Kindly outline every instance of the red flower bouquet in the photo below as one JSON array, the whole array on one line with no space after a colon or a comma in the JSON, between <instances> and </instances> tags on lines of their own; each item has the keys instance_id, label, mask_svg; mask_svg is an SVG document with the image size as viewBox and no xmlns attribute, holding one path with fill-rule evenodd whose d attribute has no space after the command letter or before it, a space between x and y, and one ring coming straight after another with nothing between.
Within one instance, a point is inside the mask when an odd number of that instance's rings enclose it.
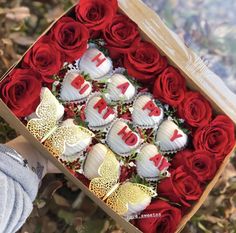
<instances>
[{"instance_id":1,"label":"red flower bouquet","mask_svg":"<svg viewBox=\"0 0 236 233\"><path fill-rule=\"evenodd\" d=\"M199 199L202 193L202 190L199 183L197 179L192 176L191 173L182 166L181 166L170 172L172 176L163 180L162 181L158 186L158 193L162 196L167 198L173 202L178 203L184 206L189 207L191 206L191 202Z\"/></svg>"},{"instance_id":2,"label":"red flower bouquet","mask_svg":"<svg viewBox=\"0 0 236 233\"><path fill-rule=\"evenodd\" d=\"M200 127L205 125L210 122L212 115L212 109L210 104L200 93L191 91L186 93L185 92L185 97L178 107L178 113L181 118L186 120L186 124L187 123L191 126L196 127ZM198 110L201 109L201 111Z\"/></svg>"},{"instance_id":3,"label":"red flower bouquet","mask_svg":"<svg viewBox=\"0 0 236 233\"><path fill-rule=\"evenodd\" d=\"M125 56L124 61L124 65L129 75L132 76L141 81L147 81L154 80L157 76L159 74L165 69L167 65L167 61L166 58L161 56L159 52L153 45L148 42L141 41L134 44L133 45L134 48L130 50L128 54L126 55Z\"/></svg>"},{"instance_id":4,"label":"red flower bouquet","mask_svg":"<svg viewBox=\"0 0 236 233\"><path fill-rule=\"evenodd\" d=\"M162 200L156 200L143 211L142 214L144 217L137 222L137 227L144 232L154 233L159 232L165 233L174 232L182 216L181 212L178 208L171 205L169 203ZM150 216L149 218L147 217Z\"/></svg>"},{"instance_id":5,"label":"red flower bouquet","mask_svg":"<svg viewBox=\"0 0 236 233\"><path fill-rule=\"evenodd\" d=\"M114 18L112 22L104 29L103 33L103 37L106 43L106 47L107 49L108 47L111 58L116 59L123 55L135 50L135 46L131 46L134 44L135 45L137 41L141 41L141 38L138 30L138 26L126 16L121 14L117 14Z\"/></svg>"},{"instance_id":6,"label":"red flower bouquet","mask_svg":"<svg viewBox=\"0 0 236 233\"><path fill-rule=\"evenodd\" d=\"M214 119L207 125L203 127L197 129L197 130L194 136L193 141L194 146L196 149L200 149L211 152L212 153L216 156L216 161L220 163L224 158L232 149L232 148L235 143L234 130L235 130L234 125L230 119L226 116L219 115Z\"/></svg>"},{"instance_id":7,"label":"red flower bouquet","mask_svg":"<svg viewBox=\"0 0 236 233\"><path fill-rule=\"evenodd\" d=\"M156 80L154 86L153 93L155 97L159 99L165 103L170 104L170 105L175 107L183 101L185 94L186 90L186 86L184 77L179 73L179 71L172 67L167 67L160 75Z\"/></svg>"},{"instance_id":8,"label":"red flower bouquet","mask_svg":"<svg viewBox=\"0 0 236 233\"><path fill-rule=\"evenodd\" d=\"M89 38L89 34L88 30L83 24L76 21L69 17L63 17L60 21L59 20L53 29L50 34L50 36L55 43L58 51L60 51L64 59L64 61L68 62L72 62L77 59L78 59L83 55L87 48L87 43Z\"/></svg>"},{"instance_id":9,"label":"red flower bouquet","mask_svg":"<svg viewBox=\"0 0 236 233\"><path fill-rule=\"evenodd\" d=\"M217 169L216 158L214 154L204 150L199 150L195 151L189 150L184 150L180 152L178 152L175 156L175 158L172 163L172 167L176 169L176 168L181 166L183 165L186 171L191 174L195 175L195 179L202 183L205 183L213 178L215 174Z\"/></svg>"},{"instance_id":10,"label":"red flower bouquet","mask_svg":"<svg viewBox=\"0 0 236 233\"><path fill-rule=\"evenodd\" d=\"M153 232L171 233L175 232L182 218L200 198L206 187L216 174L222 162L235 145L234 123L226 115L218 115L214 112L210 103L202 94L187 87L185 78L179 70L170 65L168 58L162 55L155 45L142 39L137 24L126 16L117 11L118 5L116 0L82 0L66 15L60 18L30 49L16 68L12 69L0 84L0 97L16 116L25 123L28 130L67 170L73 177L83 182L95 198L100 198L114 211L132 223L143 232Z\"/></svg>"},{"instance_id":11,"label":"red flower bouquet","mask_svg":"<svg viewBox=\"0 0 236 233\"><path fill-rule=\"evenodd\" d=\"M91 34L91 36L96 35L104 29L113 19L116 13L118 6L117 1L115 0L81 0L80 4L77 5L75 9L76 16L79 22L83 24L87 27Z\"/></svg>"},{"instance_id":12,"label":"red flower bouquet","mask_svg":"<svg viewBox=\"0 0 236 233\"><path fill-rule=\"evenodd\" d=\"M0 85L1 97L5 103L9 106L13 113L18 117L24 117L34 112L40 101L40 94L43 80L42 76L31 69L15 69L9 76L8 78L3 81Z\"/></svg>"},{"instance_id":13,"label":"red flower bouquet","mask_svg":"<svg viewBox=\"0 0 236 233\"><path fill-rule=\"evenodd\" d=\"M35 45L26 55L23 61L22 67L29 67L33 69L36 72L40 73L44 77L45 82L53 82L53 80L49 77L51 76L58 73L63 65L63 61L61 52L56 49L56 44L51 41L49 36L43 36Z\"/></svg>"}]
</instances>

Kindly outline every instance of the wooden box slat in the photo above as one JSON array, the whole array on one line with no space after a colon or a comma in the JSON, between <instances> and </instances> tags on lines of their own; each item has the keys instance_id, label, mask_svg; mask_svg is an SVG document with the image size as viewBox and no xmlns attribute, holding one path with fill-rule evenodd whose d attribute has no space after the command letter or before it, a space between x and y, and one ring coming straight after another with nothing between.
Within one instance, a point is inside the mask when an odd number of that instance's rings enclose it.
<instances>
[{"instance_id":1,"label":"wooden box slat","mask_svg":"<svg viewBox=\"0 0 236 233\"><path fill-rule=\"evenodd\" d=\"M186 78L189 88L200 91L211 103L215 111L219 113L227 114L234 122L236 125L236 95L230 91L221 79L211 71L208 68L198 56L180 40L180 38L167 27L156 13L145 5L141 0L119 0L119 10L128 16L139 25L140 31L144 38L154 44L160 50L162 54L166 56L171 64L179 69ZM127 232L134 233L140 233L140 231L106 206L104 202L91 193L87 187L70 173L64 166L45 149L43 145L36 140L29 132L19 119L15 117L0 98L0 115L14 128L32 143L42 154L59 168L63 173L95 202L109 215L119 223ZM190 219L201 206L216 183L229 161L231 152L225 159L213 180L209 183L200 199L193 207L190 213L184 216L176 232L180 232L189 219ZM3 80L14 66L0 79L0 81ZM46 33L50 29L47 29L42 35Z\"/></svg>"}]
</instances>

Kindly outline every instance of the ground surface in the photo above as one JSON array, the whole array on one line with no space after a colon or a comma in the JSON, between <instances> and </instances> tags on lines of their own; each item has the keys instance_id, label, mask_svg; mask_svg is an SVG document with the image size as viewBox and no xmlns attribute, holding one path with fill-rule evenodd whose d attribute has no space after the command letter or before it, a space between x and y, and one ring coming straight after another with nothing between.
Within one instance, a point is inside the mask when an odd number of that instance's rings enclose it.
<instances>
[{"instance_id":1,"label":"ground surface","mask_svg":"<svg viewBox=\"0 0 236 233\"><path fill-rule=\"evenodd\" d=\"M145 2L158 12L165 22L183 38L187 44L195 50L205 61L207 65L223 78L230 88L236 93L236 1L234 0L157 0L146 0ZM20 232L39 233L63 233L86 232L90 233L103 232L109 232L117 233L123 231L92 202L87 198L72 184L65 179L63 175L51 175L44 178L38 198L35 203L34 211L23 228ZM0 0L0 74L3 74L24 52L47 27L47 26L76 0ZM185 228L184 233L190 233L212 232L219 233L236 233L236 179L235 158L228 167L223 176L202 207ZM16 133L4 121L0 119L0 142L2 143L15 137Z\"/></svg>"}]
</instances>

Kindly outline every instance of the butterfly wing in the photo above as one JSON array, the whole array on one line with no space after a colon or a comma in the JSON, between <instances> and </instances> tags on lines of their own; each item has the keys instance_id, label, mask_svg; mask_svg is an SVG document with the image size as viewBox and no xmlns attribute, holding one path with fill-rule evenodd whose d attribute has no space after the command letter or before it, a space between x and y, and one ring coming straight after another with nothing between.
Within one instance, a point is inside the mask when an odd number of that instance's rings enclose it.
<instances>
[{"instance_id":1,"label":"butterfly wing","mask_svg":"<svg viewBox=\"0 0 236 233\"><path fill-rule=\"evenodd\" d=\"M44 145L55 157L63 155L70 157L69 156L82 151L88 147L91 142L94 135L91 131L83 127L74 124L72 119L68 119L67 121L63 122L63 125L57 128L52 134L45 142Z\"/></svg>"},{"instance_id":2,"label":"butterfly wing","mask_svg":"<svg viewBox=\"0 0 236 233\"><path fill-rule=\"evenodd\" d=\"M129 206L141 205L139 207L133 208L136 211L139 212L145 208L147 204L149 204L151 200L151 198L156 196L156 192L151 188L141 184L128 182L123 184L113 193L108 197L106 201L107 205L120 215L127 215L127 213L134 211L134 210L130 211ZM144 203L147 203L145 206Z\"/></svg>"},{"instance_id":3,"label":"butterfly wing","mask_svg":"<svg viewBox=\"0 0 236 233\"><path fill-rule=\"evenodd\" d=\"M57 121L60 116L62 116L64 112L64 108L63 107L58 101L48 88L42 88L41 95L41 101L39 105L36 110L35 114L33 114L32 119L28 121L27 127L33 136L35 136L38 140L42 140L45 135L52 129L56 126Z\"/></svg>"},{"instance_id":4,"label":"butterfly wing","mask_svg":"<svg viewBox=\"0 0 236 233\"><path fill-rule=\"evenodd\" d=\"M64 115L64 108L55 97L48 88L42 88L41 95L41 101L39 105L36 110L35 114L33 114L32 119L28 122L27 127L30 132L39 140L44 143L44 146L55 156L60 156L64 153L66 157L84 150L91 143L92 137L94 137L93 133L87 129L74 124L72 120L68 120L63 122L62 126L58 127L56 122Z\"/></svg>"},{"instance_id":5,"label":"butterfly wing","mask_svg":"<svg viewBox=\"0 0 236 233\"><path fill-rule=\"evenodd\" d=\"M109 191L117 184L117 181L119 177L120 172L119 167L119 163L116 158L114 154L111 150L108 149L107 153L105 156L104 161L100 167L99 166L98 174L101 176L91 180L89 187L89 188L96 196L100 198L104 198Z\"/></svg>"}]
</instances>

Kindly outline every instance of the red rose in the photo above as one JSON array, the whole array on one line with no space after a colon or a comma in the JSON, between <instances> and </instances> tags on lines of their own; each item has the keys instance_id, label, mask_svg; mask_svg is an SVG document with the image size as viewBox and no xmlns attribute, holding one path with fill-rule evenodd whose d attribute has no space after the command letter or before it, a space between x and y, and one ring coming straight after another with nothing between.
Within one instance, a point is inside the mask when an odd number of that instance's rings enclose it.
<instances>
[{"instance_id":1,"label":"red rose","mask_svg":"<svg viewBox=\"0 0 236 233\"><path fill-rule=\"evenodd\" d=\"M202 183L204 183L211 180L214 176L216 172L217 168L216 164L216 160L215 155L207 151L200 150L194 151L189 150L185 150L177 153L173 159L171 165L172 167L176 168L183 165L187 171L191 173L196 176L196 179Z\"/></svg>"},{"instance_id":2,"label":"red rose","mask_svg":"<svg viewBox=\"0 0 236 233\"><path fill-rule=\"evenodd\" d=\"M58 50L61 51L64 56L65 61L68 62L72 62L75 60L79 59L85 52L87 48L87 45L89 37L89 33L86 27L82 24L69 17L62 17L56 24L53 28L51 32L51 36L53 41L55 41Z\"/></svg>"},{"instance_id":3,"label":"red rose","mask_svg":"<svg viewBox=\"0 0 236 233\"><path fill-rule=\"evenodd\" d=\"M174 233L176 230L178 225L182 218L181 211L177 208L162 200L155 200L141 213L141 217L144 216L143 218L137 220L135 224L143 233ZM150 216L152 217L147 217L145 216Z\"/></svg>"},{"instance_id":4,"label":"red rose","mask_svg":"<svg viewBox=\"0 0 236 233\"><path fill-rule=\"evenodd\" d=\"M155 97L164 102L172 106L176 107L184 98L186 90L186 87L185 78L180 74L178 70L173 67L170 66L165 69L156 80L154 86L153 93L154 97Z\"/></svg>"},{"instance_id":5,"label":"red rose","mask_svg":"<svg viewBox=\"0 0 236 233\"><path fill-rule=\"evenodd\" d=\"M117 0L80 0L79 4L76 6L75 11L78 21L85 25L89 30L91 34L93 34L105 28L112 20L115 15L118 8L118 5Z\"/></svg>"},{"instance_id":6,"label":"red rose","mask_svg":"<svg viewBox=\"0 0 236 233\"><path fill-rule=\"evenodd\" d=\"M124 15L119 14L114 17L114 18L112 22L107 26L103 33L103 36L105 41L107 45L106 46L109 50L111 58L116 59L117 57L118 59L121 54L125 54L129 52L132 48L131 45L138 40L141 41L141 38L138 30L138 26L131 20L126 16Z\"/></svg>"},{"instance_id":7,"label":"red rose","mask_svg":"<svg viewBox=\"0 0 236 233\"><path fill-rule=\"evenodd\" d=\"M209 151L209 152L214 154L218 163L222 162L222 161L227 154L232 150L235 144L235 135L234 133L235 131L233 122L231 121L229 117L222 115L218 115L214 120L204 127L197 129L197 130L194 135L193 142L194 146L196 150L204 150Z\"/></svg>"},{"instance_id":8,"label":"red rose","mask_svg":"<svg viewBox=\"0 0 236 233\"><path fill-rule=\"evenodd\" d=\"M50 76L58 73L61 68L63 64L61 53L56 49L55 44L51 41L49 36L43 36L29 51L25 56L23 62L22 66L25 68L30 67L41 74L44 79L45 82L52 82L55 81L48 76Z\"/></svg>"},{"instance_id":9,"label":"red rose","mask_svg":"<svg viewBox=\"0 0 236 233\"><path fill-rule=\"evenodd\" d=\"M40 101L40 94L42 85L41 84L41 78L40 74L39 74L34 71L30 69L14 69L5 80L1 82L0 87L0 92L2 100L3 100L17 117L24 117L29 115L35 111Z\"/></svg>"},{"instance_id":10,"label":"red rose","mask_svg":"<svg viewBox=\"0 0 236 233\"><path fill-rule=\"evenodd\" d=\"M179 116L185 120L190 126L197 127L201 127L209 123L211 119L212 115L212 109L210 104L201 94L197 92L190 91L185 93L185 97L183 101L178 106L178 112Z\"/></svg>"},{"instance_id":11,"label":"red rose","mask_svg":"<svg viewBox=\"0 0 236 233\"><path fill-rule=\"evenodd\" d=\"M202 190L197 180L190 173L185 170L183 166L181 166L176 169L172 171L171 172L171 177L163 179L158 186L157 189L159 196L162 196L169 199L170 201L178 203L184 205L182 206L190 207L192 201L197 201L200 197L202 193Z\"/></svg>"},{"instance_id":12,"label":"red rose","mask_svg":"<svg viewBox=\"0 0 236 233\"><path fill-rule=\"evenodd\" d=\"M124 65L127 70L129 75L141 81L150 81L150 79L154 79L160 73L165 69L167 65L167 61L165 57L162 57L156 47L151 44L152 43L141 41L143 42L134 43L133 46L132 50L124 57Z\"/></svg>"}]
</instances>

